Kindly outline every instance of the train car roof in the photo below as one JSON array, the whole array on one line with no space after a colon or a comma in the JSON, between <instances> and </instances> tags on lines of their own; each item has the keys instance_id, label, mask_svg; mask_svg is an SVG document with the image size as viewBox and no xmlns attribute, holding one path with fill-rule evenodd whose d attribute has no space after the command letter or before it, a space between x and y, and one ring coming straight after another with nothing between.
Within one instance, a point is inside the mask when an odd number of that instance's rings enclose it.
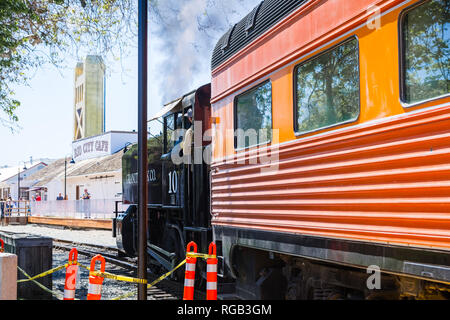
<instances>
[{"instance_id":1,"label":"train car roof","mask_svg":"<svg viewBox=\"0 0 450 320\"><path fill-rule=\"evenodd\" d=\"M278 22L305 3L310 0L264 0L257 6L245 17L239 22L232 27L221 37L216 45L212 55L211 68L213 70L231 57Z\"/></svg>"}]
</instances>

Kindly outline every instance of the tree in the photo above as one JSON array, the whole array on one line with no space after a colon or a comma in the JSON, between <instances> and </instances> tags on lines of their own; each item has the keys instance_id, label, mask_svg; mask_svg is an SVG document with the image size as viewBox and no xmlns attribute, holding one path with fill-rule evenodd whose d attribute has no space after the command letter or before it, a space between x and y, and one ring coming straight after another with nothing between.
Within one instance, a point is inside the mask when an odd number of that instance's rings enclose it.
<instances>
[{"instance_id":1,"label":"tree","mask_svg":"<svg viewBox=\"0 0 450 320\"><path fill-rule=\"evenodd\" d=\"M51 63L58 66L62 64L64 55L68 53L76 56L86 47L100 55L122 56L129 45L129 40L135 31L136 20L135 16L136 8L136 1L130 0L0 0L0 124L14 129L18 121L16 110L20 105L20 101L14 98L12 87L16 84L26 84L28 80L27 74L45 63Z\"/></svg>"},{"instance_id":2,"label":"tree","mask_svg":"<svg viewBox=\"0 0 450 320\"><path fill-rule=\"evenodd\" d=\"M359 109L359 73L358 48L356 39L352 39L298 66L296 75L297 79L297 130L300 132L306 132L348 121L357 117Z\"/></svg>"},{"instance_id":3,"label":"tree","mask_svg":"<svg viewBox=\"0 0 450 320\"><path fill-rule=\"evenodd\" d=\"M129 54L137 45L137 0L0 0L0 125L5 125L13 129L18 121L16 111L21 102L14 98L13 86L17 84L27 84L29 74L44 64L51 63L59 67L63 65L65 56L69 55L77 58L89 52L101 55L108 60L117 60ZM158 71L161 75L161 88L167 101L190 90L193 77L198 74L208 74L210 54L214 45L223 33L238 19L240 18L261 0L149 0L149 13L152 24L150 31L159 38L161 44L160 49L168 58L161 62Z\"/></svg>"},{"instance_id":4,"label":"tree","mask_svg":"<svg viewBox=\"0 0 450 320\"><path fill-rule=\"evenodd\" d=\"M411 103L436 97L450 92L450 50L449 46L450 38L450 1L446 0L435 0L426 3L412 10L405 16L403 28L403 34L405 46L404 52L405 64L405 98L407 102Z\"/></svg>"}]
</instances>

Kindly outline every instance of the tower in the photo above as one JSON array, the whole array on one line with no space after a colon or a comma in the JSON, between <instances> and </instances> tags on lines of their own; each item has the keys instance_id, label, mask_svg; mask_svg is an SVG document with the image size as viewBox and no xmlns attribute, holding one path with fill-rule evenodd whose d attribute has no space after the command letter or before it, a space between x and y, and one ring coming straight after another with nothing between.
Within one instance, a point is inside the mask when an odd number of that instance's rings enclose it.
<instances>
[{"instance_id":1,"label":"tower","mask_svg":"<svg viewBox=\"0 0 450 320\"><path fill-rule=\"evenodd\" d=\"M74 86L74 130L73 141L88 137L101 134L105 132L105 70L105 66L101 57L94 55L88 55L83 62L78 62L75 69Z\"/></svg>"}]
</instances>

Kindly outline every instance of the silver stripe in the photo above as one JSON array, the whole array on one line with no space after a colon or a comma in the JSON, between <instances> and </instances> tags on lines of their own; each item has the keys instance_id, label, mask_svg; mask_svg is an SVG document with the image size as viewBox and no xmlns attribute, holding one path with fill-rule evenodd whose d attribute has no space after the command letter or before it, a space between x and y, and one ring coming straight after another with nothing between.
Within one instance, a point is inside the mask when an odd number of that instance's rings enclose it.
<instances>
[{"instance_id":1,"label":"silver stripe","mask_svg":"<svg viewBox=\"0 0 450 320\"><path fill-rule=\"evenodd\" d=\"M195 271L196 266L195 264L187 263L186 264L186 271Z\"/></svg>"},{"instance_id":2,"label":"silver stripe","mask_svg":"<svg viewBox=\"0 0 450 320\"><path fill-rule=\"evenodd\" d=\"M90 294L99 295L101 294L102 285L94 284L89 283L88 289L88 293Z\"/></svg>"},{"instance_id":3,"label":"silver stripe","mask_svg":"<svg viewBox=\"0 0 450 320\"><path fill-rule=\"evenodd\" d=\"M65 289L64 292L64 298L70 299L74 299L75 297L75 290L69 290Z\"/></svg>"},{"instance_id":4,"label":"silver stripe","mask_svg":"<svg viewBox=\"0 0 450 320\"><path fill-rule=\"evenodd\" d=\"M217 282L207 282L207 290L217 290Z\"/></svg>"},{"instance_id":5,"label":"silver stripe","mask_svg":"<svg viewBox=\"0 0 450 320\"><path fill-rule=\"evenodd\" d=\"M194 287L195 280L193 279L187 279L186 277L184 284L185 287Z\"/></svg>"},{"instance_id":6,"label":"silver stripe","mask_svg":"<svg viewBox=\"0 0 450 320\"><path fill-rule=\"evenodd\" d=\"M213 272L217 273L217 265L215 264L208 264L207 266L207 270L208 274L209 272Z\"/></svg>"}]
</instances>

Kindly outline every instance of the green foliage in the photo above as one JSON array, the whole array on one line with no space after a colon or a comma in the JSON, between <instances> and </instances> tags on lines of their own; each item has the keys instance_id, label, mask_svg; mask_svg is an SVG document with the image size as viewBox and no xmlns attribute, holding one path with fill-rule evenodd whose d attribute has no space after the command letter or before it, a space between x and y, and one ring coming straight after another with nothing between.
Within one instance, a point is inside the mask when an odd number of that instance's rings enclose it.
<instances>
[{"instance_id":1,"label":"green foliage","mask_svg":"<svg viewBox=\"0 0 450 320\"><path fill-rule=\"evenodd\" d=\"M344 122L354 119L358 116L359 110L359 71L358 50L357 39L352 39L325 53L311 60L304 63L297 68L297 132L306 132Z\"/></svg>"},{"instance_id":2,"label":"green foliage","mask_svg":"<svg viewBox=\"0 0 450 320\"><path fill-rule=\"evenodd\" d=\"M51 63L58 66L63 62L61 56L71 54L77 57L86 50L102 55L111 55L116 58L124 55L135 26L136 1L132 0L0 0L0 123L14 129L18 119L16 112L21 103L14 97L13 86L19 84L27 84L27 74L46 63Z\"/></svg>"},{"instance_id":3,"label":"green foliage","mask_svg":"<svg viewBox=\"0 0 450 320\"><path fill-rule=\"evenodd\" d=\"M405 43L405 61L406 101L410 103L428 99L449 93L450 91L450 50L449 46L450 38L450 0L436 0L427 2L407 13L404 20L403 31L403 35Z\"/></svg>"},{"instance_id":4,"label":"green foliage","mask_svg":"<svg viewBox=\"0 0 450 320\"><path fill-rule=\"evenodd\" d=\"M243 131L237 131L237 148L242 148L251 146L256 144L260 144L271 140L272 132L272 87L270 82L266 82L261 85L241 95L237 98L236 113L236 129L240 129Z\"/></svg>"}]
</instances>

